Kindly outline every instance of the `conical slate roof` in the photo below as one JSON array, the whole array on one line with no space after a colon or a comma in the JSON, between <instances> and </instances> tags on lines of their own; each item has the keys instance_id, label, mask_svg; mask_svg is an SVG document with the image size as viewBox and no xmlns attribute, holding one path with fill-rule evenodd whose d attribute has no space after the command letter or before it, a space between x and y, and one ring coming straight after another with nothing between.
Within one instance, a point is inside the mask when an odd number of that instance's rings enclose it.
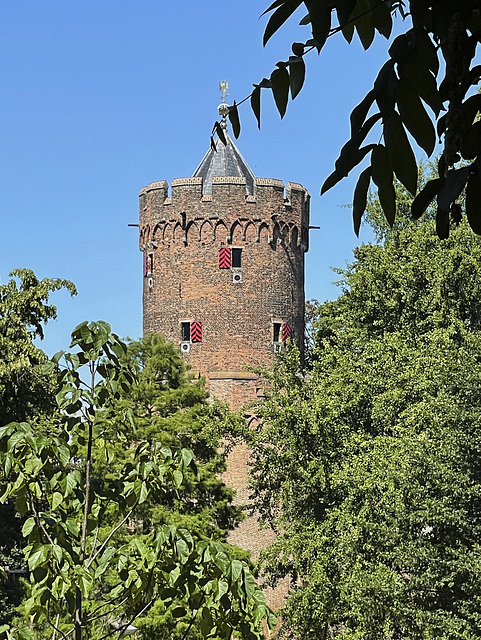
<instances>
[{"instance_id":1,"label":"conical slate roof","mask_svg":"<svg viewBox=\"0 0 481 640\"><path fill-rule=\"evenodd\" d=\"M239 151L225 129L223 130L227 141L227 145L218 139L215 141L216 151L211 147L204 157L192 177L203 177L203 194L212 194L212 183L213 177L222 177L229 176L246 178L246 193L253 196L254 190L254 175Z\"/></svg>"}]
</instances>

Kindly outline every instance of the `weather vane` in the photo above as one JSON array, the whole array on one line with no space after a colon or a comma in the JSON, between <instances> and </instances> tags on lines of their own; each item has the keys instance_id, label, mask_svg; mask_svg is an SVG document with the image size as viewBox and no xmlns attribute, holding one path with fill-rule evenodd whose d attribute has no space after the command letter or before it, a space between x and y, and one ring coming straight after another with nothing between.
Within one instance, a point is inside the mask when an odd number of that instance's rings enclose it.
<instances>
[{"instance_id":1,"label":"weather vane","mask_svg":"<svg viewBox=\"0 0 481 640\"><path fill-rule=\"evenodd\" d=\"M225 98L227 94L228 86L228 82L227 80L223 80L219 82L219 89L221 93L222 97L222 102L225 103Z\"/></svg>"},{"instance_id":2,"label":"weather vane","mask_svg":"<svg viewBox=\"0 0 481 640\"><path fill-rule=\"evenodd\" d=\"M229 112L229 108L225 100L227 94L228 84L228 80L223 80L219 82L219 89L221 93L222 99L222 103L218 106L218 110L219 114L222 118L222 125L225 129L226 125L226 117Z\"/></svg>"}]
</instances>

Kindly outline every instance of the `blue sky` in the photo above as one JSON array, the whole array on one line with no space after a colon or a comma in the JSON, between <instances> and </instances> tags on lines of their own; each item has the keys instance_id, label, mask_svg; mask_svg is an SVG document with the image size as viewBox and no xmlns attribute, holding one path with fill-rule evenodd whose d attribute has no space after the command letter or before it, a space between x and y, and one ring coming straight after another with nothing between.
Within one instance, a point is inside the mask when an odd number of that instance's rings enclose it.
<instances>
[{"instance_id":1,"label":"blue sky","mask_svg":"<svg viewBox=\"0 0 481 640\"><path fill-rule=\"evenodd\" d=\"M263 0L183 2L107 0L73 3L58 0L5 2L0 25L0 216L0 277L3 284L13 268L29 267L40 276L72 279L79 291L74 299L63 293L53 294L59 317L47 327L44 349L50 354L68 346L70 332L80 321L104 319L122 336L140 337L142 266L137 230L127 225L138 220L138 191L151 181L191 176L207 149L219 99L218 82L229 79L229 100L239 102L263 76L268 76L278 60L288 59L291 42L308 39L308 31L292 20L263 49L262 36L267 17L259 18L268 3ZM237 144L256 176L300 182L311 192L311 224L322 228L312 232L306 272L306 295L321 300L336 297L331 266L345 266L357 241L352 228L350 204L355 175L320 198L321 184L332 170L339 150L349 137L349 113L370 88L380 65L386 60L388 43L382 38L366 53L357 41L350 45L338 37L330 39L321 55L308 55L306 85L281 122L268 93L262 102L262 128L260 132L247 105L241 111L242 132ZM360 239L370 237L366 229Z\"/></svg>"}]
</instances>

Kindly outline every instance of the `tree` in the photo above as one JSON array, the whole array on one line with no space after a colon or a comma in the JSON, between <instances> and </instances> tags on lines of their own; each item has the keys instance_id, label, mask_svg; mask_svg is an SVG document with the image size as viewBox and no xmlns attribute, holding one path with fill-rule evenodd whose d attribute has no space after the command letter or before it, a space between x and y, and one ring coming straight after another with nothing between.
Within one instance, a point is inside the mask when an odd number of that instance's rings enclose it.
<instances>
[{"instance_id":1,"label":"tree","mask_svg":"<svg viewBox=\"0 0 481 640\"><path fill-rule=\"evenodd\" d=\"M174 609L173 616L190 615L192 625L197 618L204 636L229 637L235 629L247 638L261 637L260 620L270 616L263 595L244 562L229 558L223 545L171 524L158 525L143 532L143 522L138 516L143 504L150 499L159 500L174 487L181 489L188 471L196 475L195 455L175 441L169 446L153 440L139 440L134 447L123 436L123 424L133 420L132 411L118 408L119 390L136 384L135 371L123 362L127 349L105 322L80 324L72 334L72 346L78 351L57 355L51 369L64 360L58 371L57 412L53 418L55 423L47 433L40 433L29 422L11 423L0 429L1 502L13 497L19 514L26 517L22 532L27 540L25 551L30 576L24 610L30 617L30 623L14 633L5 626L0 629L9 638L35 638L35 629L52 637L99 638L119 635L157 600ZM112 430L112 422L117 428L118 437L128 449L122 470L111 478L95 476L97 460L93 457L101 454L108 463L112 451L107 442L101 447L96 446L107 428Z\"/></svg>"},{"instance_id":2,"label":"tree","mask_svg":"<svg viewBox=\"0 0 481 640\"><path fill-rule=\"evenodd\" d=\"M57 308L49 302L49 296L54 291L65 287L74 296L76 288L70 281L58 279L38 279L31 270L23 269L10 272L11 279L4 285L0 285L0 427L12 421L32 420L40 423L53 413L55 405L54 377L46 375L44 368L48 360L43 351L35 345L34 340L43 337L43 323L56 318ZM19 604L22 592L13 572L22 571L25 567L21 547L22 537L21 532L22 522L16 513L13 504L10 502L0 507L0 567L8 567L9 572L0 583L0 624L11 622L15 606Z\"/></svg>"},{"instance_id":3,"label":"tree","mask_svg":"<svg viewBox=\"0 0 481 640\"><path fill-rule=\"evenodd\" d=\"M433 220L420 224L400 217L392 233L378 228L383 244L361 246L355 253L355 262L343 273L343 292L336 301L320 306L316 330L316 362L308 378L299 377L296 351L291 348L272 377L272 390L258 410L262 419L254 441L253 481L257 505L264 519L279 532L277 539L265 556L265 568L271 580L290 574L294 585L282 614L284 629L304 638L445 640L480 637L480 575L479 571L481 524L479 501L481 486L481 390L480 277L481 243L462 221L447 240L438 241Z\"/></svg>"},{"instance_id":4,"label":"tree","mask_svg":"<svg viewBox=\"0 0 481 640\"><path fill-rule=\"evenodd\" d=\"M388 222L392 225L396 214L394 175L414 197L417 190L417 165L411 139L429 156L433 153L437 136L442 138L443 150L437 174L417 196L412 205L412 217L419 218L435 197L437 201L437 232L440 238L448 237L451 217L459 215L458 197L467 188L465 208L470 227L477 233L481 233L481 170L477 159L481 146L481 123L477 120L481 107L481 95L471 91L481 78L481 66L476 64L476 50L481 39L480 0L472 0L350 0L275 0L264 13L271 13L264 34L264 45L302 4L308 12L300 24L310 26L311 37L304 42L295 42L288 60L279 62L269 77L256 84L249 99L260 128L261 90L271 90L281 118L285 114L289 98L294 99L303 87L305 76L304 56L314 50L320 53L328 37L341 35L350 43L356 33L365 49L370 47L376 35L390 39L394 17L407 21L410 27L393 41L389 49L389 58L380 70L371 90L350 114L351 137L341 150L333 172L323 183L321 194L331 188L347 175L369 155L370 163L359 175L353 198L354 228L358 232L371 180L377 188L382 208ZM240 132L238 106L235 102L228 113L236 138ZM221 124L216 122L213 128L224 141ZM371 132L373 143L363 144Z\"/></svg>"},{"instance_id":5,"label":"tree","mask_svg":"<svg viewBox=\"0 0 481 640\"><path fill-rule=\"evenodd\" d=\"M233 491L222 482L220 475L225 469L225 459L220 450L220 434L212 426L226 419L226 409L214 402L208 402L203 379L192 379L177 348L158 334L149 334L140 340L128 343L126 353L121 362L137 374L128 386L119 388L120 396L116 402L116 410L121 420L109 420L96 435L94 446L94 476L111 481L119 476L130 455L131 450L140 440L171 447L183 446L193 451L196 463L196 472L185 469L182 485L166 487L161 496L151 494L136 511L136 518L143 526L135 533L141 538L150 532L151 527L168 524L187 529L210 539L225 543L227 534L243 517L242 508L232 505ZM182 638L190 625L189 637L199 633L198 624L192 626L189 614L182 617L172 615L173 607L166 607L162 601L158 601L135 621L143 638ZM232 559L246 559L248 553L225 544L224 551ZM109 453L108 462L100 452L108 447ZM125 542L132 533L125 531L123 537ZM121 419L128 410L131 420ZM123 437L119 439L119 424Z\"/></svg>"}]
</instances>

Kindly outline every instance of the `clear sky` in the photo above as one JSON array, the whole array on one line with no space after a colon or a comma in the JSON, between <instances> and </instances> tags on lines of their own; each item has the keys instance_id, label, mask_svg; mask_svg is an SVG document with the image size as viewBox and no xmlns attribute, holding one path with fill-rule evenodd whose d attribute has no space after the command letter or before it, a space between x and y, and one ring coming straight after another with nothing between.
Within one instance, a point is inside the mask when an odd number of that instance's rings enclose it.
<instances>
[{"instance_id":1,"label":"clear sky","mask_svg":"<svg viewBox=\"0 0 481 640\"><path fill-rule=\"evenodd\" d=\"M57 292L51 299L58 307L58 320L48 325L44 347L49 354L68 346L71 329L83 320L107 320L119 335L135 338L141 335L142 260L138 247L138 230L127 225L138 221L138 191L151 181L191 176L207 149L220 98L218 81L229 79L229 100L238 102L251 92L252 84L269 75L278 60L288 59L291 42L306 40L310 34L294 20L275 35L265 49L261 46L266 17L259 17L269 3L263 0L221 1L113 0L70 2L63 0L19 0L3 4L0 25L0 213L0 277L3 284L13 268L29 267L40 276L72 279L79 291L76 299ZM255 175L302 183L311 192L311 224L322 228L312 232L306 272L306 295L321 300L336 297L331 266L345 266L356 243L349 207L354 181L351 177L321 198L319 194L322 182L332 170L339 150L349 137L349 113L370 88L380 65L387 59L387 42L382 38L366 53L357 41L350 46L338 36L330 39L320 57L312 51L307 60L307 78L305 87L281 122L269 94L265 94L262 106L262 128L260 133L248 105L240 109L242 132L237 144Z\"/></svg>"}]
</instances>

